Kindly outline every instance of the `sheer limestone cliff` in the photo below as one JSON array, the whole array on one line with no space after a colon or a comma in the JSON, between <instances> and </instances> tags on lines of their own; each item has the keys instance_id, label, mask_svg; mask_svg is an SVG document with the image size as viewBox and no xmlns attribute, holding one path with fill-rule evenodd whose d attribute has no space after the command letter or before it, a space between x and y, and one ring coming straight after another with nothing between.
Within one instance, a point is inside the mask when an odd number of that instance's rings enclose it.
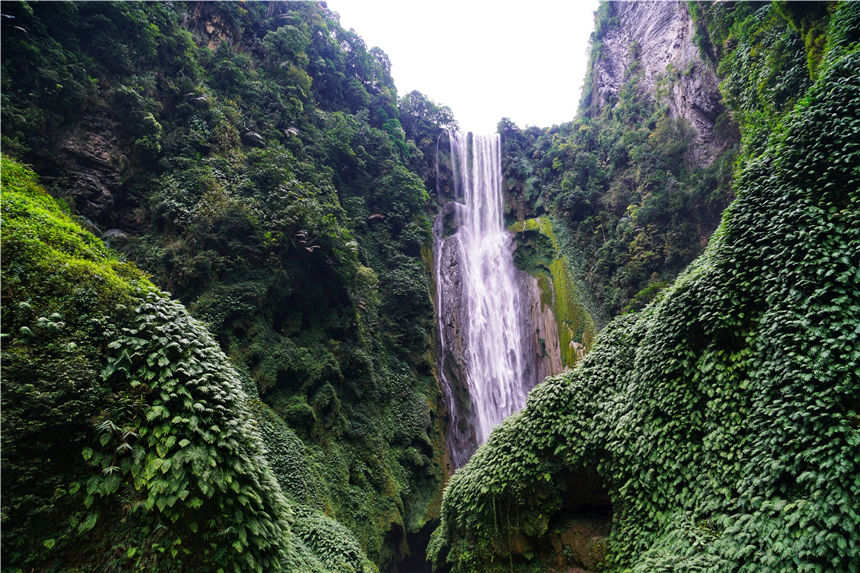
<instances>
[{"instance_id":1,"label":"sheer limestone cliff","mask_svg":"<svg viewBox=\"0 0 860 573\"><path fill-rule=\"evenodd\" d=\"M686 120L695 131L691 157L697 165L704 166L711 163L726 143L719 140L714 130L715 122L724 111L714 63L704 58L695 41L695 26L685 2L647 2L610 2L606 4L608 19L603 29L597 32L592 47L594 53L590 75L590 91L584 95L589 115L598 115L607 107L612 108L618 104L620 93L633 75L639 75L637 92L640 98L665 102L672 118Z\"/></svg>"}]
</instances>

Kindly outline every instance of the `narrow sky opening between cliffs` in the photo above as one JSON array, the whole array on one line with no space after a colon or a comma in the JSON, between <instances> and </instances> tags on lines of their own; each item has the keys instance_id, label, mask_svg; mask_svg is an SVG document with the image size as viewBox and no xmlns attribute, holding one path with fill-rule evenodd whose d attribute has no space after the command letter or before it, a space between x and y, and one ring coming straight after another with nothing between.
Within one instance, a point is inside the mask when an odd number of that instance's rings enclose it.
<instances>
[{"instance_id":1,"label":"narrow sky opening between cliffs","mask_svg":"<svg viewBox=\"0 0 860 573\"><path fill-rule=\"evenodd\" d=\"M521 127L529 125L545 127L570 121L575 116L586 71L589 38L593 28L597 1L535 0L527 5L486 1L439 0L434 2L404 2L397 0L327 1L328 8L339 14L342 26L356 30L370 47L380 46L390 58L392 74L400 97L413 90L419 90L437 103L451 108L463 131L493 133L501 117L507 117Z\"/></svg>"}]
</instances>

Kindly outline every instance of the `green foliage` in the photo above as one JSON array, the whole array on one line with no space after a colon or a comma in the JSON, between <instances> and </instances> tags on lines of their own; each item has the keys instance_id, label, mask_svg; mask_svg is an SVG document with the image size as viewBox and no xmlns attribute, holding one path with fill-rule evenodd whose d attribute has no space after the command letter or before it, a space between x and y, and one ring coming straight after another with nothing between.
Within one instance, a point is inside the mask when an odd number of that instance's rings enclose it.
<instances>
[{"instance_id":1,"label":"green foliage","mask_svg":"<svg viewBox=\"0 0 860 573\"><path fill-rule=\"evenodd\" d=\"M449 564L453 571L535 570L528 556L550 551L550 537L565 520L565 510L587 493L566 488L570 475L597 472L612 502L612 530L607 571L858 571L857 515L860 369L860 278L856 254L860 239L860 153L855 140L860 124L860 51L856 42L831 41L817 79L754 156L746 156L736 180L737 195L704 253L663 294L639 313L620 317L602 331L590 355L572 372L546 381L531 393L525 410L502 423L466 466L451 478L443 500L442 520L429 549L437 565ZM846 2L831 13L828 36L857 34L860 9Z\"/></svg>"},{"instance_id":2,"label":"green foliage","mask_svg":"<svg viewBox=\"0 0 860 573\"><path fill-rule=\"evenodd\" d=\"M775 1L774 7L778 13L788 21L794 29L800 32L804 40L807 56L807 61L810 77L814 79L823 54L827 37L825 33L827 26L828 5L824 3L811 4L795 4L783 1Z\"/></svg>"},{"instance_id":3,"label":"green foliage","mask_svg":"<svg viewBox=\"0 0 860 573\"><path fill-rule=\"evenodd\" d=\"M777 117L793 106L799 96L809 87L810 81L806 65L806 55L802 39L771 6L765 6L744 18L737 18L732 24L725 42L734 48L725 50L720 60L718 71L722 78L721 91L727 103L735 112L735 119L744 131L744 151L750 155L755 155L763 148L770 130L778 126Z\"/></svg>"},{"instance_id":4,"label":"green foliage","mask_svg":"<svg viewBox=\"0 0 860 573\"><path fill-rule=\"evenodd\" d=\"M120 3L66 4L46 5L18 2L8 6L4 14L2 48L6 55L3 59L3 141L11 146L5 151L40 153L39 147L49 143L56 130L80 120L81 114L90 112L107 97L119 78L129 76L144 67L157 67L162 71L158 82L173 94L192 85L198 80L199 70L194 60L188 57L193 45L189 34L179 30L176 16L167 6ZM155 141L145 141L142 145L148 151L156 151ZM124 122L137 122L139 117L123 117Z\"/></svg>"},{"instance_id":5,"label":"green foliage","mask_svg":"<svg viewBox=\"0 0 860 573\"><path fill-rule=\"evenodd\" d=\"M168 547L175 569L232 563L236 569L267 570L281 566L281 547L287 533L285 504L262 455L262 444L254 431L238 376L201 324L189 317L182 306L150 291L136 308L132 324L121 329L118 337L107 345L110 352L101 376L120 395L99 418L96 448L84 448L84 457L94 469L102 471L86 481L85 506L108 511L114 505L125 506L134 524L128 542L139 544L136 567L160 563L160 556L148 538L167 525L169 532L158 536L158 547Z\"/></svg>"},{"instance_id":6,"label":"green foliage","mask_svg":"<svg viewBox=\"0 0 860 573\"><path fill-rule=\"evenodd\" d=\"M631 300L629 305L625 308L625 312L631 312L638 311L645 307L649 303L651 302L670 284L662 282L659 282L650 284L645 288L638 292Z\"/></svg>"},{"instance_id":7,"label":"green foliage","mask_svg":"<svg viewBox=\"0 0 860 573\"><path fill-rule=\"evenodd\" d=\"M681 74L668 70L659 83L655 101L642 97L640 86L641 72L634 68L627 72L626 81L613 101L598 110L596 102L587 104L573 122L542 130L531 128L522 131L506 119L499 126L503 139L503 167L509 203L517 208L509 215L519 221L546 213L554 219L562 253L584 286L579 298L594 301L592 315L603 325L603 317L618 315L640 291L670 281L701 252L731 196L731 181L737 135L731 117L726 111L717 120L717 157L707 165L696 163L695 130L684 120L670 116L668 97ZM598 12L597 31L593 37L592 63L599 57L599 39L614 17L611 2ZM582 101L590 101L588 89Z\"/></svg>"},{"instance_id":8,"label":"green foliage","mask_svg":"<svg viewBox=\"0 0 860 573\"><path fill-rule=\"evenodd\" d=\"M20 260L15 267L5 267L13 271L8 277L9 287L20 287L27 272L36 276L50 274L60 268L64 271L54 280L57 291L38 290L42 285L31 285L38 297L58 297L75 295L74 282L81 281L81 291L97 281L103 284L96 293L104 304L114 301L126 301L135 283L143 280L143 274L131 265L122 262L108 252L101 241L72 221L65 206L52 198L39 187L34 172L3 155L0 171L2 178L3 196L2 211L3 215L4 245L8 253L19 254Z\"/></svg>"},{"instance_id":9,"label":"green foliage","mask_svg":"<svg viewBox=\"0 0 860 573\"><path fill-rule=\"evenodd\" d=\"M529 219L515 224L509 229L515 233L516 249L514 253L514 261L517 267L539 278L539 285L542 290L541 304L551 308L557 324L562 363L566 367L572 367L590 348L596 333L596 327L593 319L586 307L560 249L551 221L546 216L535 219Z\"/></svg>"},{"instance_id":10,"label":"green foliage","mask_svg":"<svg viewBox=\"0 0 860 573\"><path fill-rule=\"evenodd\" d=\"M312 555L318 558L321 565L320 570L348 573L371 573L377 569L368 561L362 550L348 529L336 521L318 512L312 512L305 510L296 511L297 517L294 533L310 551Z\"/></svg>"},{"instance_id":11,"label":"green foliage","mask_svg":"<svg viewBox=\"0 0 860 573\"><path fill-rule=\"evenodd\" d=\"M420 175L426 183L429 189L439 189L441 183L436 179L441 175L436 168L436 163L440 149L438 143L444 130L456 130L458 125L450 108L436 104L419 91L412 91L401 98L399 102L399 110L400 120L408 143L412 143L416 147L415 152L409 154L409 167Z\"/></svg>"},{"instance_id":12,"label":"green foliage","mask_svg":"<svg viewBox=\"0 0 860 573\"><path fill-rule=\"evenodd\" d=\"M201 325L190 318L181 306L163 297L133 266L119 261L96 238L76 224L37 184L31 171L4 157L2 161L4 324L3 377L3 468L9 473L3 483L4 544L8 566L47 567L61 566L108 570L158 567L164 571L239 565L246 570L276 569L281 566L283 545L288 541L287 512L252 427L237 376ZM113 549L124 548L120 558Z\"/></svg>"},{"instance_id":13,"label":"green foliage","mask_svg":"<svg viewBox=\"0 0 860 573\"><path fill-rule=\"evenodd\" d=\"M92 432L89 418L97 414L109 391L98 383L100 351L115 328L101 310L116 307L118 316L123 316L122 306L129 303L135 286L148 284L140 272L112 257L100 242L73 222L61 205L38 187L33 172L3 155L0 173L2 177L3 323L2 463L5 476L2 485L3 543L6 563L32 563L49 557L44 553L61 551L65 545L66 519L81 508L69 495L69 483L82 473L80 450ZM66 517L58 529L55 511L59 509Z\"/></svg>"},{"instance_id":14,"label":"green foliage","mask_svg":"<svg viewBox=\"0 0 860 573\"><path fill-rule=\"evenodd\" d=\"M412 106L408 134L402 123L387 56L342 27L324 6L310 3L112 3L17 3L4 8L3 31L3 147L30 163L52 183L52 193L68 198L73 210L100 229L115 229L110 242L204 321L239 373L245 391L261 401L250 412L257 423L285 436L264 435L268 458L300 522L311 508L348 527L360 549L380 567L388 567L405 549L399 537L418 530L438 514L444 447L440 395L432 375L432 314L426 270L421 254L431 241L421 160L431 156L415 145L454 121L447 108ZM288 561L302 559L316 567L340 568L313 552L327 543L298 539L285 549ZM313 478L302 496L285 485L297 461L286 458L301 450ZM316 518L304 531L335 532ZM38 338L41 326L20 323ZM97 362L80 372L100 371ZM343 560L359 571L358 560Z\"/></svg>"}]
</instances>

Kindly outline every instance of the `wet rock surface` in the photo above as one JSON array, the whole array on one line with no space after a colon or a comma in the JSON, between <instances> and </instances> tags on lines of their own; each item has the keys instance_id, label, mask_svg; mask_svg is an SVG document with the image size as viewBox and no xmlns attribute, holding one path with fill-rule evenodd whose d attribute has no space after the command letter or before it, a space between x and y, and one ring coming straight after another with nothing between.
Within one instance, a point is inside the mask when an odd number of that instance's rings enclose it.
<instances>
[{"instance_id":1,"label":"wet rock surface","mask_svg":"<svg viewBox=\"0 0 860 573\"><path fill-rule=\"evenodd\" d=\"M471 410L464 363L468 332L467 297L463 295L464 286L462 273L461 248L458 237L445 234L450 232L449 222L456 219L456 213L463 206L453 202L448 202L434 221L434 250L436 263L438 320L441 341L439 363L442 386L448 408L449 426L446 434L452 463L455 469L465 463L478 446L471 420Z\"/></svg>"},{"instance_id":2,"label":"wet rock surface","mask_svg":"<svg viewBox=\"0 0 860 573\"><path fill-rule=\"evenodd\" d=\"M440 379L448 408L448 422L447 439L453 470L465 464L477 448L476 414L469 388L467 369L471 304L466 277L466 252L459 232L466 207L458 202L449 202L444 205L434 222L434 256L436 267L437 308L440 339L439 356ZM519 331L525 335L519 378L526 392L548 376L561 372L563 368L557 323L551 304L545 304L537 278L522 270L514 270L514 284L515 298L519 308L517 315ZM510 250L515 247L511 241Z\"/></svg>"},{"instance_id":3,"label":"wet rock surface","mask_svg":"<svg viewBox=\"0 0 860 573\"><path fill-rule=\"evenodd\" d=\"M62 196L75 205L75 212L101 226L111 226L116 216L115 207L121 188L121 170L126 161L117 140L115 126L105 119L91 119L80 122L69 130L58 140L55 151L36 154L34 165L44 174L42 178L47 185L62 192Z\"/></svg>"},{"instance_id":4,"label":"wet rock surface","mask_svg":"<svg viewBox=\"0 0 860 573\"><path fill-rule=\"evenodd\" d=\"M529 370L524 375L529 379L541 381L547 377L561 372L563 368L561 354L557 322L551 306L543 303L540 286L537 278L523 271L518 271L517 276L517 284L523 301L527 301L528 307L521 315L523 332L533 333L529 342L531 359L526 363ZM548 281L548 287L552 290L552 283Z\"/></svg>"}]
</instances>

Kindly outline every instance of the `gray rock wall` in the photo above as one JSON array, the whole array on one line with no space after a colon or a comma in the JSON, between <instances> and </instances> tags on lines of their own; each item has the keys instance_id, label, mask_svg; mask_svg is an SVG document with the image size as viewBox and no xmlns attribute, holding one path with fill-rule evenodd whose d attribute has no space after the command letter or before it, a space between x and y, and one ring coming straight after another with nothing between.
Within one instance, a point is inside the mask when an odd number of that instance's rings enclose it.
<instances>
[{"instance_id":1,"label":"gray rock wall","mask_svg":"<svg viewBox=\"0 0 860 573\"><path fill-rule=\"evenodd\" d=\"M667 105L672 117L687 119L697 133L691 156L698 166L710 165L722 147L713 130L715 121L724 110L718 88L718 80L712 63L703 59L694 41L694 25L686 4L678 2L610 2L609 8L616 23L606 26L599 40L599 52L592 62L591 107L589 114L596 115L606 106L615 105L619 91L630 78L631 71L637 68L641 75L639 89L643 96Z\"/></svg>"},{"instance_id":2,"label":"gray rock wall","mask_svg":"<svg viewBox=\"0 0 860 573\"><path fill-rule=\"evenodd\" d=\"M541 299L541 290L537 278L523 271L518 271L517 276L518 288L522 300L528 301L528 307L524 309L521 314L523 332L531 333L529 353L532 359L527 362L528 371L524 377L529 380L535 380L534 386L547 377L561 372L563 368L557 322L551 305L544 304ZM552 282L548 280L548 288L552 289Z\"/></svg>"}]
</instances>

